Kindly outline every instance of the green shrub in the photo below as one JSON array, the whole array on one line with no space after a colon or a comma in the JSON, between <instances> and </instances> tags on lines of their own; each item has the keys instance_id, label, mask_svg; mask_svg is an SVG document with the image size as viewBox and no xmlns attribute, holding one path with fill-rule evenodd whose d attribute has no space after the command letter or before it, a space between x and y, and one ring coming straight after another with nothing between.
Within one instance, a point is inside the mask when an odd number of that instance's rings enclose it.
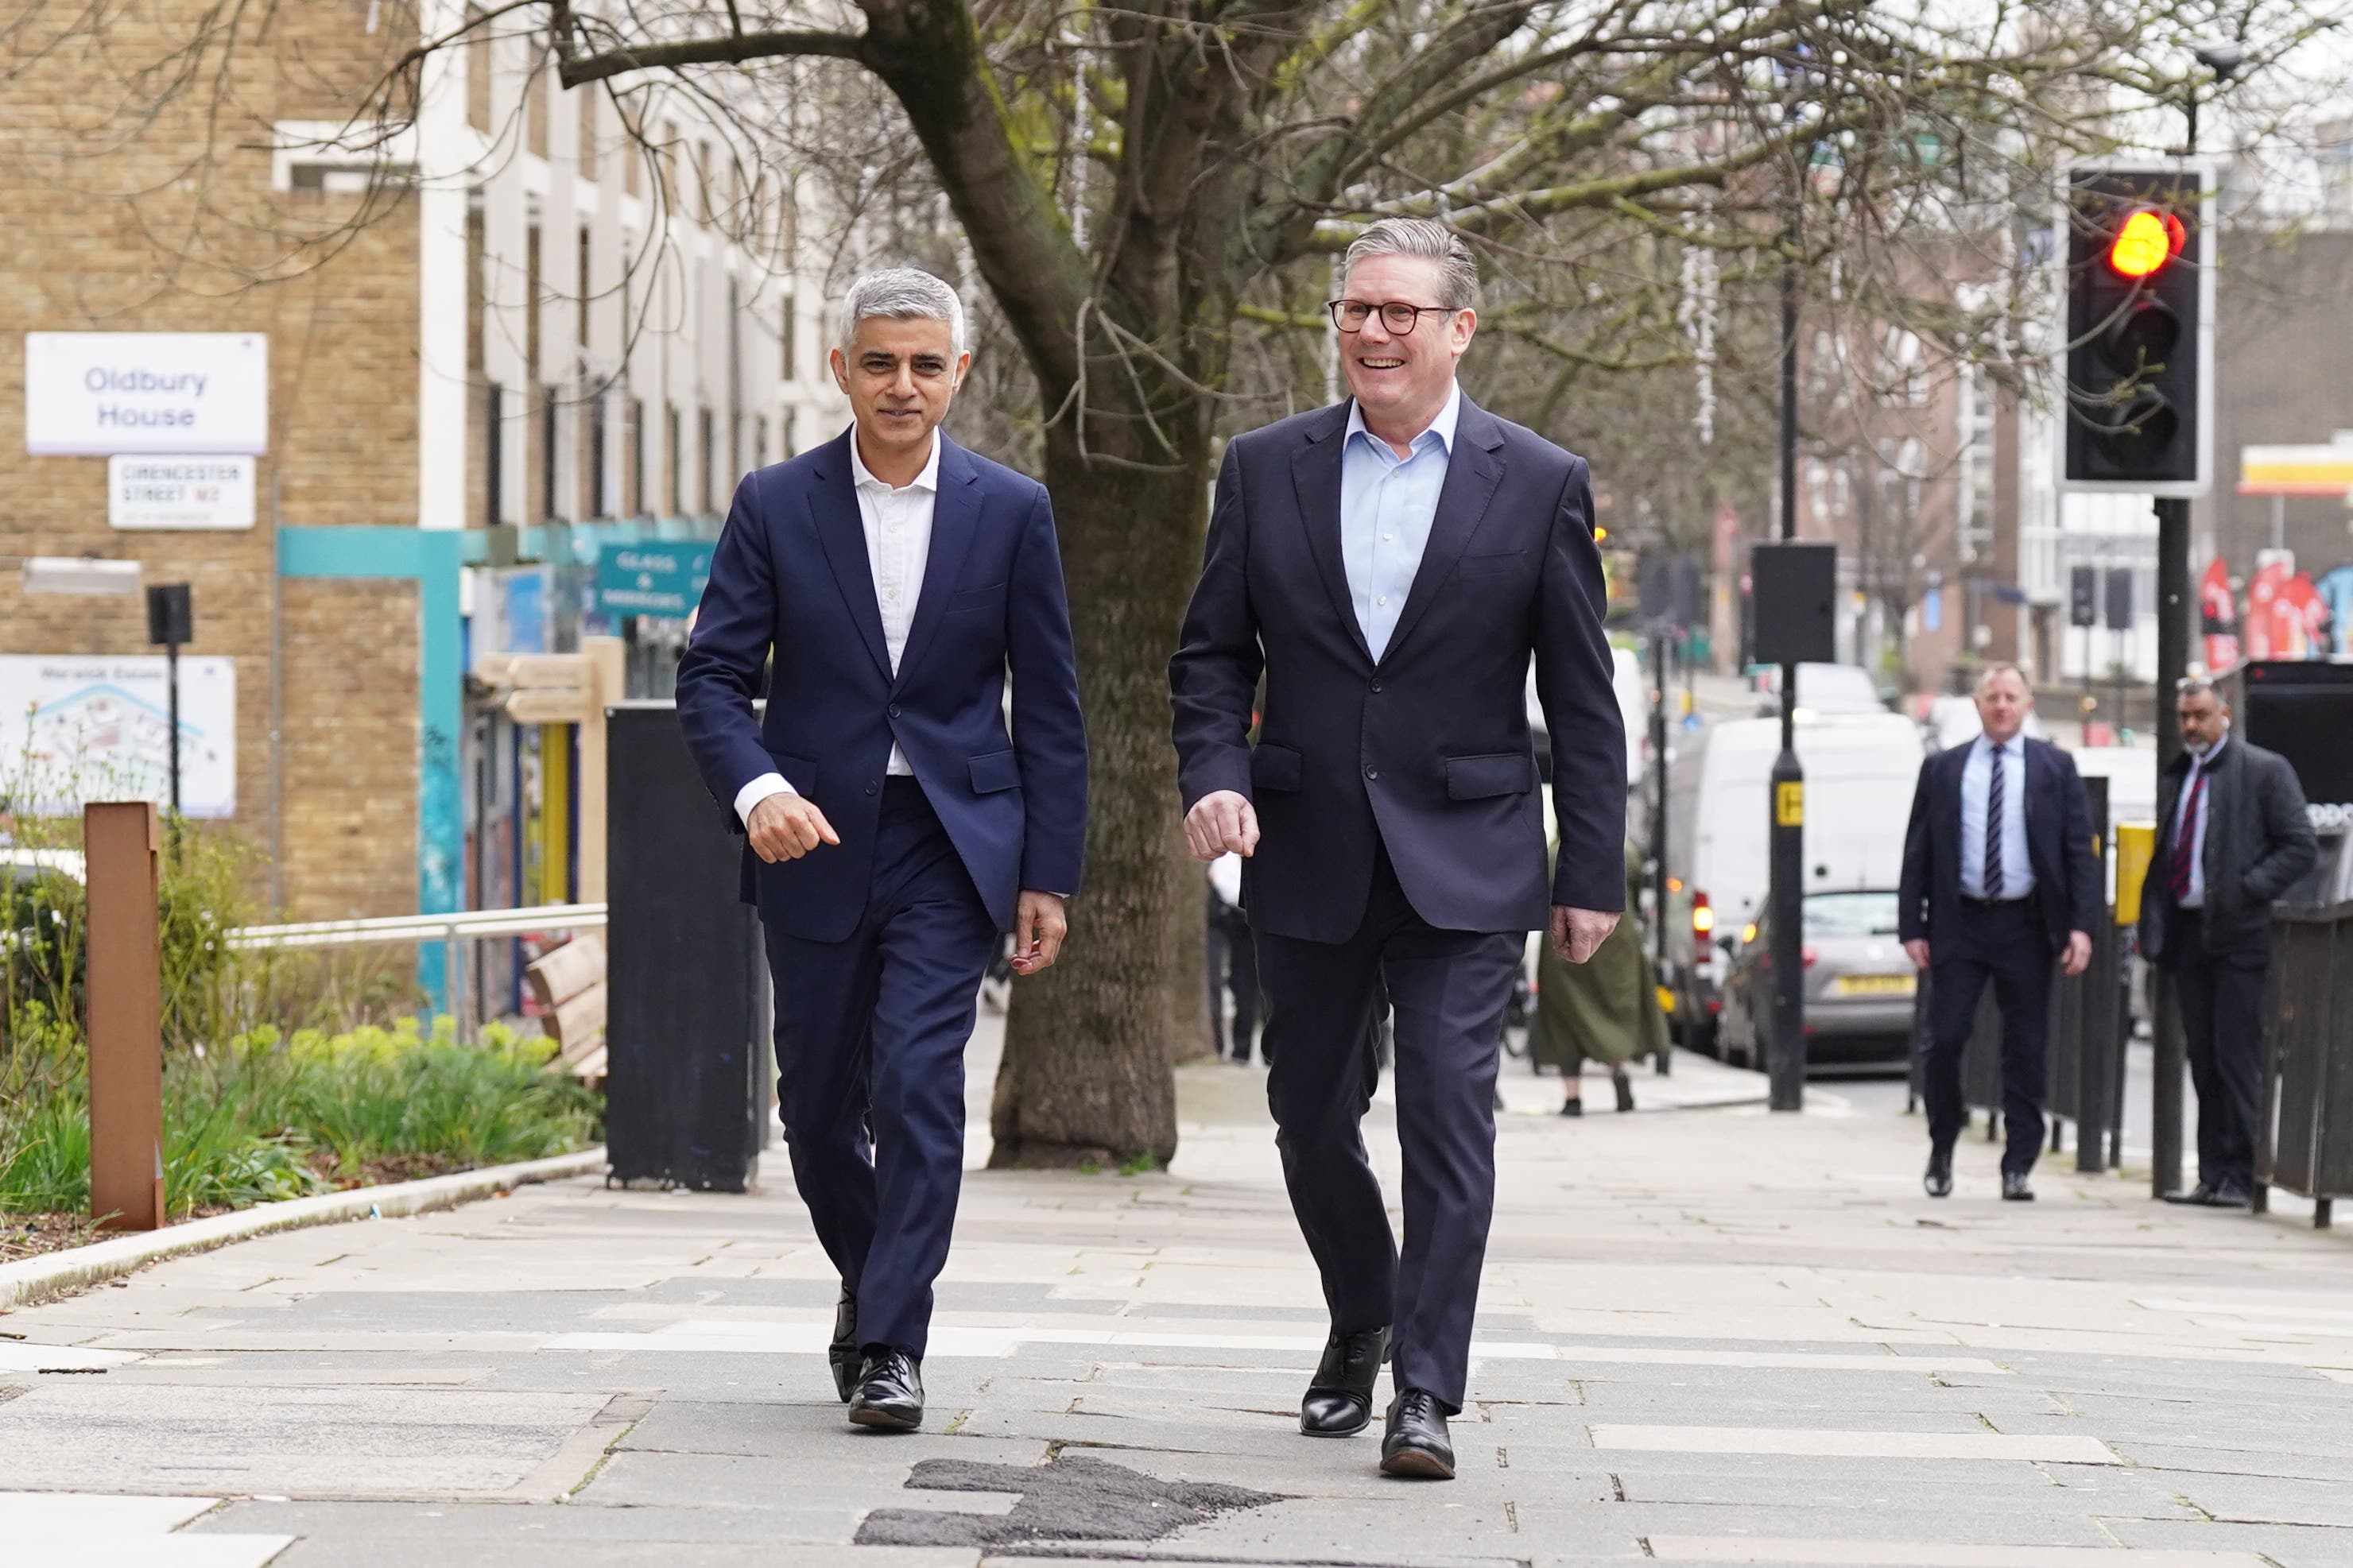
<instances>
[{"instance_id":1,"label":"green shrub","mask_svg":"<svg viewBox=\"0 0 2353 1568\"><path fill-rule=\"evenodd\" d=\"M576 1081L544 1071L551 1044L493 1026L480 1045L460 1045L445 1017L427 1035L413 1022L343 1033L255 1031L219 1051L167 1054L164 1082L164 1198L171 1216L281 1199L417 1170L459 1169L541 1157L586 1146L598 1135L599 1102ZM69 1067L37 1093L0 1099L0 1212L86 1211L90 1200L86 1056L75 1050ZM19 1026L20 1047L32 1032Z\"/></svg>"}]
</instances>

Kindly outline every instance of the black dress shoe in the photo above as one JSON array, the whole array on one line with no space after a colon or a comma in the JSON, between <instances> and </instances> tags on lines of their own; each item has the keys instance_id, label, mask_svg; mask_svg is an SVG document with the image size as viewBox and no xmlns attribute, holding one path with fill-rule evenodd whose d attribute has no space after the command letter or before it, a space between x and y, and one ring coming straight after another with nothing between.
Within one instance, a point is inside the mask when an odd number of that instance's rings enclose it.
<instances>
[{"instance_id":1,"label":"black dress shoe","mask_svg":"<svg viewBox=\"0 0 2353 1568\"><path fill-rule=\"evenodd\" d=\"M1423 1390L1409 1388L1399 1392L1388 1410L1380 1468L1386 1474L1422 1479L1453 1479L1455 1475L1455 1460L1449 1436L1445 1411L1436 1396Z\"/></svg>"},{"instance_id":2,"label":"black dress shoe","mask_svg":"<svg viewBox=\"0 0 2353 1568\"><path fill-rule=\"evenodd\" d=\"M857 1388L863 1359L857 1337L857 1313L855 1294L844 1284L839 1300L832 1337L828 1349L828 1359L839 1398L847 1404Z\"/></svg>"},{"instance_id":3,"label":"black dress shoe","mask_svg":"<svg viewBox=\"0 0 2353 1568\"><path fill-rule=\"evenodd\" d=\"M1941 1199L1950 1195L1952 1189L1951 1152L1932 1150L1932 1154L1923 1179L1924 1189L1929 1197Z\"/></svg>"},{"instance_id":4,"label":"black dress shoe","mask_svg":"<svg viewBox=\"0 0 2353 1568\"><path fill-rule=\"evenodd\" d=\"M2002 1198L2006 1201L2024 1202L2035 1200L2035 1194L2025 1172L2005 1172L2002 1175Z\"/></svg>"},{"instance_id":5,"label":"black dress shoe","mask_svg":"<svg viewBox=\"0 0 2353 1568\"><path fill-rule=\"evenodd\" d=\"M2203 1202L2204 1206L2231 1209L2248 1209L2252 1207L2252 1192L2248 1186L2234 1180L2227 1178L2214 1185Z\"/></svg>"},{"instance_id":6,"label":"black dress shoe","mask_svg":"<svg viewBox=\"0 0 2353 1568\"><path fill-rule=\"evenodd\" d=\"M1581 1098L1565 1100L1560 1108L1558 1114L1568 1117L1581 1117L1583 1113Z\"/></svg>"},{"instance_id":7,"label":"black dress shoe","mask_svg":"<svg viewBox=\"0 0 2353 1568\"><path fill-rule=\"evenodd\" d=\"M1351 1436L1369 1425L1371 1402L1379 1368L1389 1357L1390 1330L1385 1327L1345 1334L1332 1332L1312 1382L1303 1398L1300 1423L1303 1434L1314 1436Z\"/></svg>"},{"instance_id":8,"label":"black dress shoe","mask_svg":"<svg viewBox=\"0 0 2353 1568\"><path fill-rule=\"evenodd\" d=\"M923 1413L923 1394L918 1365L905 1352L876 1348L865 1357L849 1405L849 1419L853 1425L890 1431L913 1431L920 1426Z\"/></svg>"},{"instance_id":9,"label":"black dress shoe","mask_svg":"<svg viewBox=\"0 0 2353 1568\"><path fill-rule=\"evenodd\" d=\"M1613 1076L1617 1112L1632 1112L1636 1108L1630 1079L1622 1070Z\"/></svg>"},{"instance_id":10,"label":"black dress shoe","mask_svg":"<svg viewBox=\"0 0 2353 1568\"><path fill-rule=\"evenodd\" d=\"M2168 1204L2200 1206L2211 1205L2215 1195L2215 1188L2202 1179L2191 1189L2168 1193L2163 1195L2163 1200Z\"/></svg>"}]
</instances>

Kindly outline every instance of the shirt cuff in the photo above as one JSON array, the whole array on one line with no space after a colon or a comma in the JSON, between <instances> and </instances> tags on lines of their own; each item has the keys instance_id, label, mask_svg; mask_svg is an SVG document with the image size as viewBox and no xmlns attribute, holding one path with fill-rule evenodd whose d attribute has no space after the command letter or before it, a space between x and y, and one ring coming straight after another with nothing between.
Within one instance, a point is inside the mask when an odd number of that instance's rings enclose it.
<instances>
[{"instance_id":1,"label":"shirt cuff","mask_svg":"<svg viewBox=\"0 0 2353 1568\"><path fill-rule=\"evenodd\" d=\"M790 795L798 793L780 773L770 772L754 778L739 791L734 802L734 810L748 828L751 812L759 802L772 795L781 794Z\"/></svg>"}]
</instances>

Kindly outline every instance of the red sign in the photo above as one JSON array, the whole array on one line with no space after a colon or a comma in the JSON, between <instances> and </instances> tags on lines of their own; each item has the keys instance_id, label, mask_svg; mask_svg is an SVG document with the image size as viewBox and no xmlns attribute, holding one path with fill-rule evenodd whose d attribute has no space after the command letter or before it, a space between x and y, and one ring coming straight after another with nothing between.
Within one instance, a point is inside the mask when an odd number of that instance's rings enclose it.
<instances>
[{"instance_id":1,"label":"red sign","mask_svg":"<svg viewBox=\"0 0 2353 1568\"><path fill-rule=\"evenodd\" d=\"M2241 658L2236 609L2226 563L2219 556L2212 561L2203 576L2200 593L2201 624L2205 650L2205 664L2211 673L2219 673L2234 667Z\"/></svg>"}]
</instances>

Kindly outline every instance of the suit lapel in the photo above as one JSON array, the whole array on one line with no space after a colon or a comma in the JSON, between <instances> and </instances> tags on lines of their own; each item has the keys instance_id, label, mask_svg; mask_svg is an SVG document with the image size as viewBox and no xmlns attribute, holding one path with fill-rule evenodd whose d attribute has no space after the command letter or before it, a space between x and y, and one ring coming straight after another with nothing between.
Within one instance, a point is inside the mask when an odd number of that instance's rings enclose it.
<instances>
[{"instance_id":1,"label":"suit lapel","mask_svg":"<svg viewBox=\"0 0 2353 1568\"><path fill-rule=\"evenodd\" d=\"M814 527L848 609L881 673L888 679L891 668L864 527L852 480L849 443L854 439L854 427L835 440L821 453L813 485L807 497Z\"/></svg>"},{"instance_id":2,"label":"suit lapel","mask_svg":"<svg viewBox=\"0 0 2353 1568\"><path fill-rule=\"evenodd\" d=\"M1370 650L1356 612L1343 558L1341 518L1341 474L1349 403L1345 402L1324 411L1326 416L1309 425L1305 443L1294 452L1293 478L1309 550L1345 632L1370 662Z\"/></svg>"},{"instance_id":3,"label":"suit lapel","mask_svg":"<svg viewBox=\"0 0 2353 1568\"><path fill-rule=\"evenodd\" d=\"M1455 440L1427 543L1406 603L1384 654L1384 662L1393 657L1428 610L1480 525L1503 476L1504 462L1496 454L1504 443L1500 423L1465 396L1459 411Z\"/></svg>"},{"instance_id":4,"label":"suit lapel","mask_svg":"<svg viewBox=\"0 0 2353 1568\"><path fill-rule=\"evenodd\" d=\"M979 511L978 468L968 454L938 431L941 447L939 473L924 576L900 667L901 678L916 667L945 612L945 602L953 596L974 537Z\"/></svg>"}]
</instances>

